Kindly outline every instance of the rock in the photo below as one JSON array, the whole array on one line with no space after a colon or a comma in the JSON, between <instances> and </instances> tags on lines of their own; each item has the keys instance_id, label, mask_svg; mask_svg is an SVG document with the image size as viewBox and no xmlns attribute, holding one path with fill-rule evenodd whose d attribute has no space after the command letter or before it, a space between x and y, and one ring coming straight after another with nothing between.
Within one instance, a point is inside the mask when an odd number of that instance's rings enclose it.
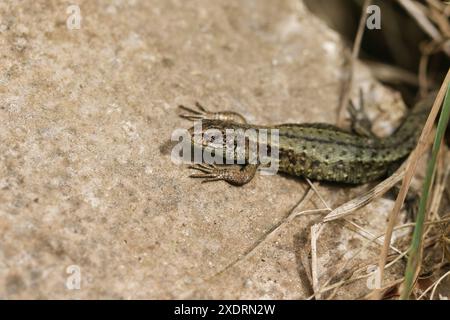
<instances>
[{"instance_id":1,"label":"rock","mask_svg":"<svg viewBox=\"0 0 450 320\"><path fill-rule=\"evenodd\" d=\"M0 165L0 298L73 298L77 299L114 298L130 299L205 298L288 299L305 298L311 294L300 260L300 241L318 216L307 216L283 222L292 211L324 208L316 195L296 209L309 185L302 180L279 176L259 176L241 189L221 182L207 184L188 178L190 170L171 161L171 133L178 128L188 128L191 124L177 116L177 104L191 105L198 100L212 110L231 110L242 113L254 123L311 122L335 123L339 98L346 70L344 57L347 50L338 35L309 13L300 1L206 1L80 1L80 21L76 20L77 9L60 3L28 1L7 1L0 4ZM336 258L360 248L365 239L337 224L331 224L319 244L322 284L328 279ZM364 66L358 66L356 84L371 92L368 99L389 107L397 97L374 81ZM330 206L338 205L365 189L319 185L319 190ZM381 230L388 211L378 208L386 203L381 200L358 216L358 221L366 227ZM386 123L398 122L403 110L401 106L378 124L382 132ZM345 294L358 296L365 288L359 289ZM372 247L362 258L376 255Z\"/></svg>"}]
</instances>

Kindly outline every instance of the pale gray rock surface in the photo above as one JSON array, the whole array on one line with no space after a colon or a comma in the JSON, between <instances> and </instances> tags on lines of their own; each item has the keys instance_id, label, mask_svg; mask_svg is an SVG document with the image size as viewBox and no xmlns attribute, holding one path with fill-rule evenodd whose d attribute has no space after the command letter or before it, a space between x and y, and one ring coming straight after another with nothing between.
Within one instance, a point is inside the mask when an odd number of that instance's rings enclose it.
<instances>
[{"instance_id":1,"label":"pale gray rock surface","mask_svg":"<svg viewBox=\"0 0 450 320\"><path fill-rule=\"evenodd\" d=\"M312 121L335 123L338 103L346 68L344 56L349 53L339 37L296 0L207 1L143 0L79 1L82 19L80 29L71 30L66 26L68 1L16 1L6 0L0 5L0 298L163 298L212 298L283 299L306 298L312 293L300 261L302 240L315 216L304 216L284 223L265 239L266 234L289 215L303 197L308 186L303 180L277 176L259 176L241 189L222 182L205 184L189 178L190 170L184 165L172 164L170 137L175 128L187 128L191 124L177 116L177 104L192 105L197 99L212 110L231 110L239 112L255 123L307 122ZM320 283L327 281L337 262L357 251L367 240L337 223L325 227L318 244ZM356 83L370 93L368 99L380 103L373 111L377 118L378 132L387 133L397 123L404 109L396 95L376 83L364 67L359 66ZM375 234L382 232L392 200L381 200L355 214L353 219ZM351 188L319 184L318 189L331 207L341 204L369 187ZM69 290L67 268L73 265L81 270L81 289ZM337 295L355 297L368 291L364 280ZM295 211L324 208L316 195ZM359 262L376 257L379 246L373 246L359 257Z\"/></svg>"}]
</instances>

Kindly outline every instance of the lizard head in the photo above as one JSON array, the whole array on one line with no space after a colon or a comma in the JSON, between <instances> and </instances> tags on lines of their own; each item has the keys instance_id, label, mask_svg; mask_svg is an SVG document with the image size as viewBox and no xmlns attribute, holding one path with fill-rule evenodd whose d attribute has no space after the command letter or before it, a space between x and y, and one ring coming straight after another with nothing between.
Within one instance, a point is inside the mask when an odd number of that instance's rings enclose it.
<instances>
[{"instance_id":1,"label":"lizard head","mask_svg":"<svg viewBox=\"0 0 450 320\"><path fill-rule=\"evenodd\" d=\"M217 120L204 120L199 122L189 129L189 133L191 138L191 143L195 148L199 148L208 153L214 155L218 155L224 158L228 156L237 156L237 147L240 136L243 136L247 126L239 123L229 121Z\"/></svg>"}]
</instances>

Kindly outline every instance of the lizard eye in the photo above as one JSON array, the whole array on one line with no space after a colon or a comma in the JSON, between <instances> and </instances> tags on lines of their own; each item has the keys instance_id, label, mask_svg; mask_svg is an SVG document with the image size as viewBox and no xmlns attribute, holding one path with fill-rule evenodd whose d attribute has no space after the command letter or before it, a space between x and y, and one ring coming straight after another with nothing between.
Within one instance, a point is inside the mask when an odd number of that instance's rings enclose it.
<instances>
[{"instance_id":1,"label":"lizard eye","mask_svg":"<svg viewBox=\"0 0 450 320\"><path fill-rule=\"evenodd\" d=\"M213 135L204 134L204 138L206 142L214 142L215 140L215 136Z\"/></svg>"},{"instance_id":2,"label":"lizard eye","mask_svg":"<svg viewBox=\"0 0 450 320\"><path fill-rule=\"evenodd\" d=\"M204 144L217 145L223 144L222 143L222 139L223 139L220 131L216 129L211 129L206 132L203 133L203 137L202 140Z\"/></svg>"}]
</instances>

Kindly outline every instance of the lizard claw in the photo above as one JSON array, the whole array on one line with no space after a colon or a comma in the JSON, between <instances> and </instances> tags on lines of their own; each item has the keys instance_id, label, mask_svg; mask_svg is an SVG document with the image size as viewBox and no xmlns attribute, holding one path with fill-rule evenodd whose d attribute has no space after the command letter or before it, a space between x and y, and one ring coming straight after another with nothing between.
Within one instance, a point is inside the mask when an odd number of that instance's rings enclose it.
<instances>
[{"instance_id":1,"label":"lizard claw","mask_svg":"<svg viewBox=\"0 0 450 320\"><path fill-rule=\"evenodd\" d=\"M235 112L230 111L212 112L208 111L205 107L198 102L196 102L195 105L196 109L190 108L183 105L179 105L179 109L185 112L179 115L181 117L192 121L201 120L212 120L229 121L233 121L239 123L246 123L245 118L241 115Z\"/></svg>"},{"instance_id":2,"label":"lizard claw","mask_svg":"<svg viewBox=\"0 0 450 320\"><path fill-rule=\"evenodd\" d=\"M198 170L205 173L213 173L213 172L218 170L217 166L213 164L206 164L200 163L202 164L198 164L194 165L188 167L191 169L193 169Z\"/></svg>"},{"instance_id":3,"label":"lizard claw","mask_svg":"<svg viewBox=\"0 0 450 320\"><path fill-rule=\"evenodd\" d=\"M185 119L192 120L192 121L199 120L209 119L212 117L212 113L208 112L199 102L196 102L195 105L196 106L198 110L195 110L191 108L187 107L183 105L179 105L179 109L180 109L186 112L188 112L184 114L180 114L179 116Z\"/></svg>"},{"instance_id":4,"label":"lizard claw","mask_svg":"<svg viewBox=\"0 0 450 320\"><path fill-rule=\"evenodd\" d=\"M249 164L242 168L237 169L228 167L228 168L219 167L214 164L202 164L191 165L189 168L200 171L200 173L192 174L191 173L190 177L203 179L202 183L223 180L233 185L243 185L249 182L254 176L257 170L258 165L253 165Z\"/></svg>"},{"instance_id":5,"label":"lizard claw","mask_svg":"<svg viewBox=\"0 0 450 320\"><path fill-rule=\"evenodd\" d=\"M191 174L190 177L192 178L196 178L205 179L201 182L204 183L213 181L224 180L223 172L215 165L213 164L196 164L198 165L189 166L190 169L201 171L201 173L195 174Z\"/></svg>"},{"instance_id":6,"label":"lizard claw","mask_svg":"<svg viewBox=\"0 0 450 320\"><path fill-rule=\"evenodd\" d=\"M196 103L195 101L195 106L201 111L205 113L209 113L208 112L204 107L205 106L201 105L198 101Z\"/></svg>"}]
</instances>

